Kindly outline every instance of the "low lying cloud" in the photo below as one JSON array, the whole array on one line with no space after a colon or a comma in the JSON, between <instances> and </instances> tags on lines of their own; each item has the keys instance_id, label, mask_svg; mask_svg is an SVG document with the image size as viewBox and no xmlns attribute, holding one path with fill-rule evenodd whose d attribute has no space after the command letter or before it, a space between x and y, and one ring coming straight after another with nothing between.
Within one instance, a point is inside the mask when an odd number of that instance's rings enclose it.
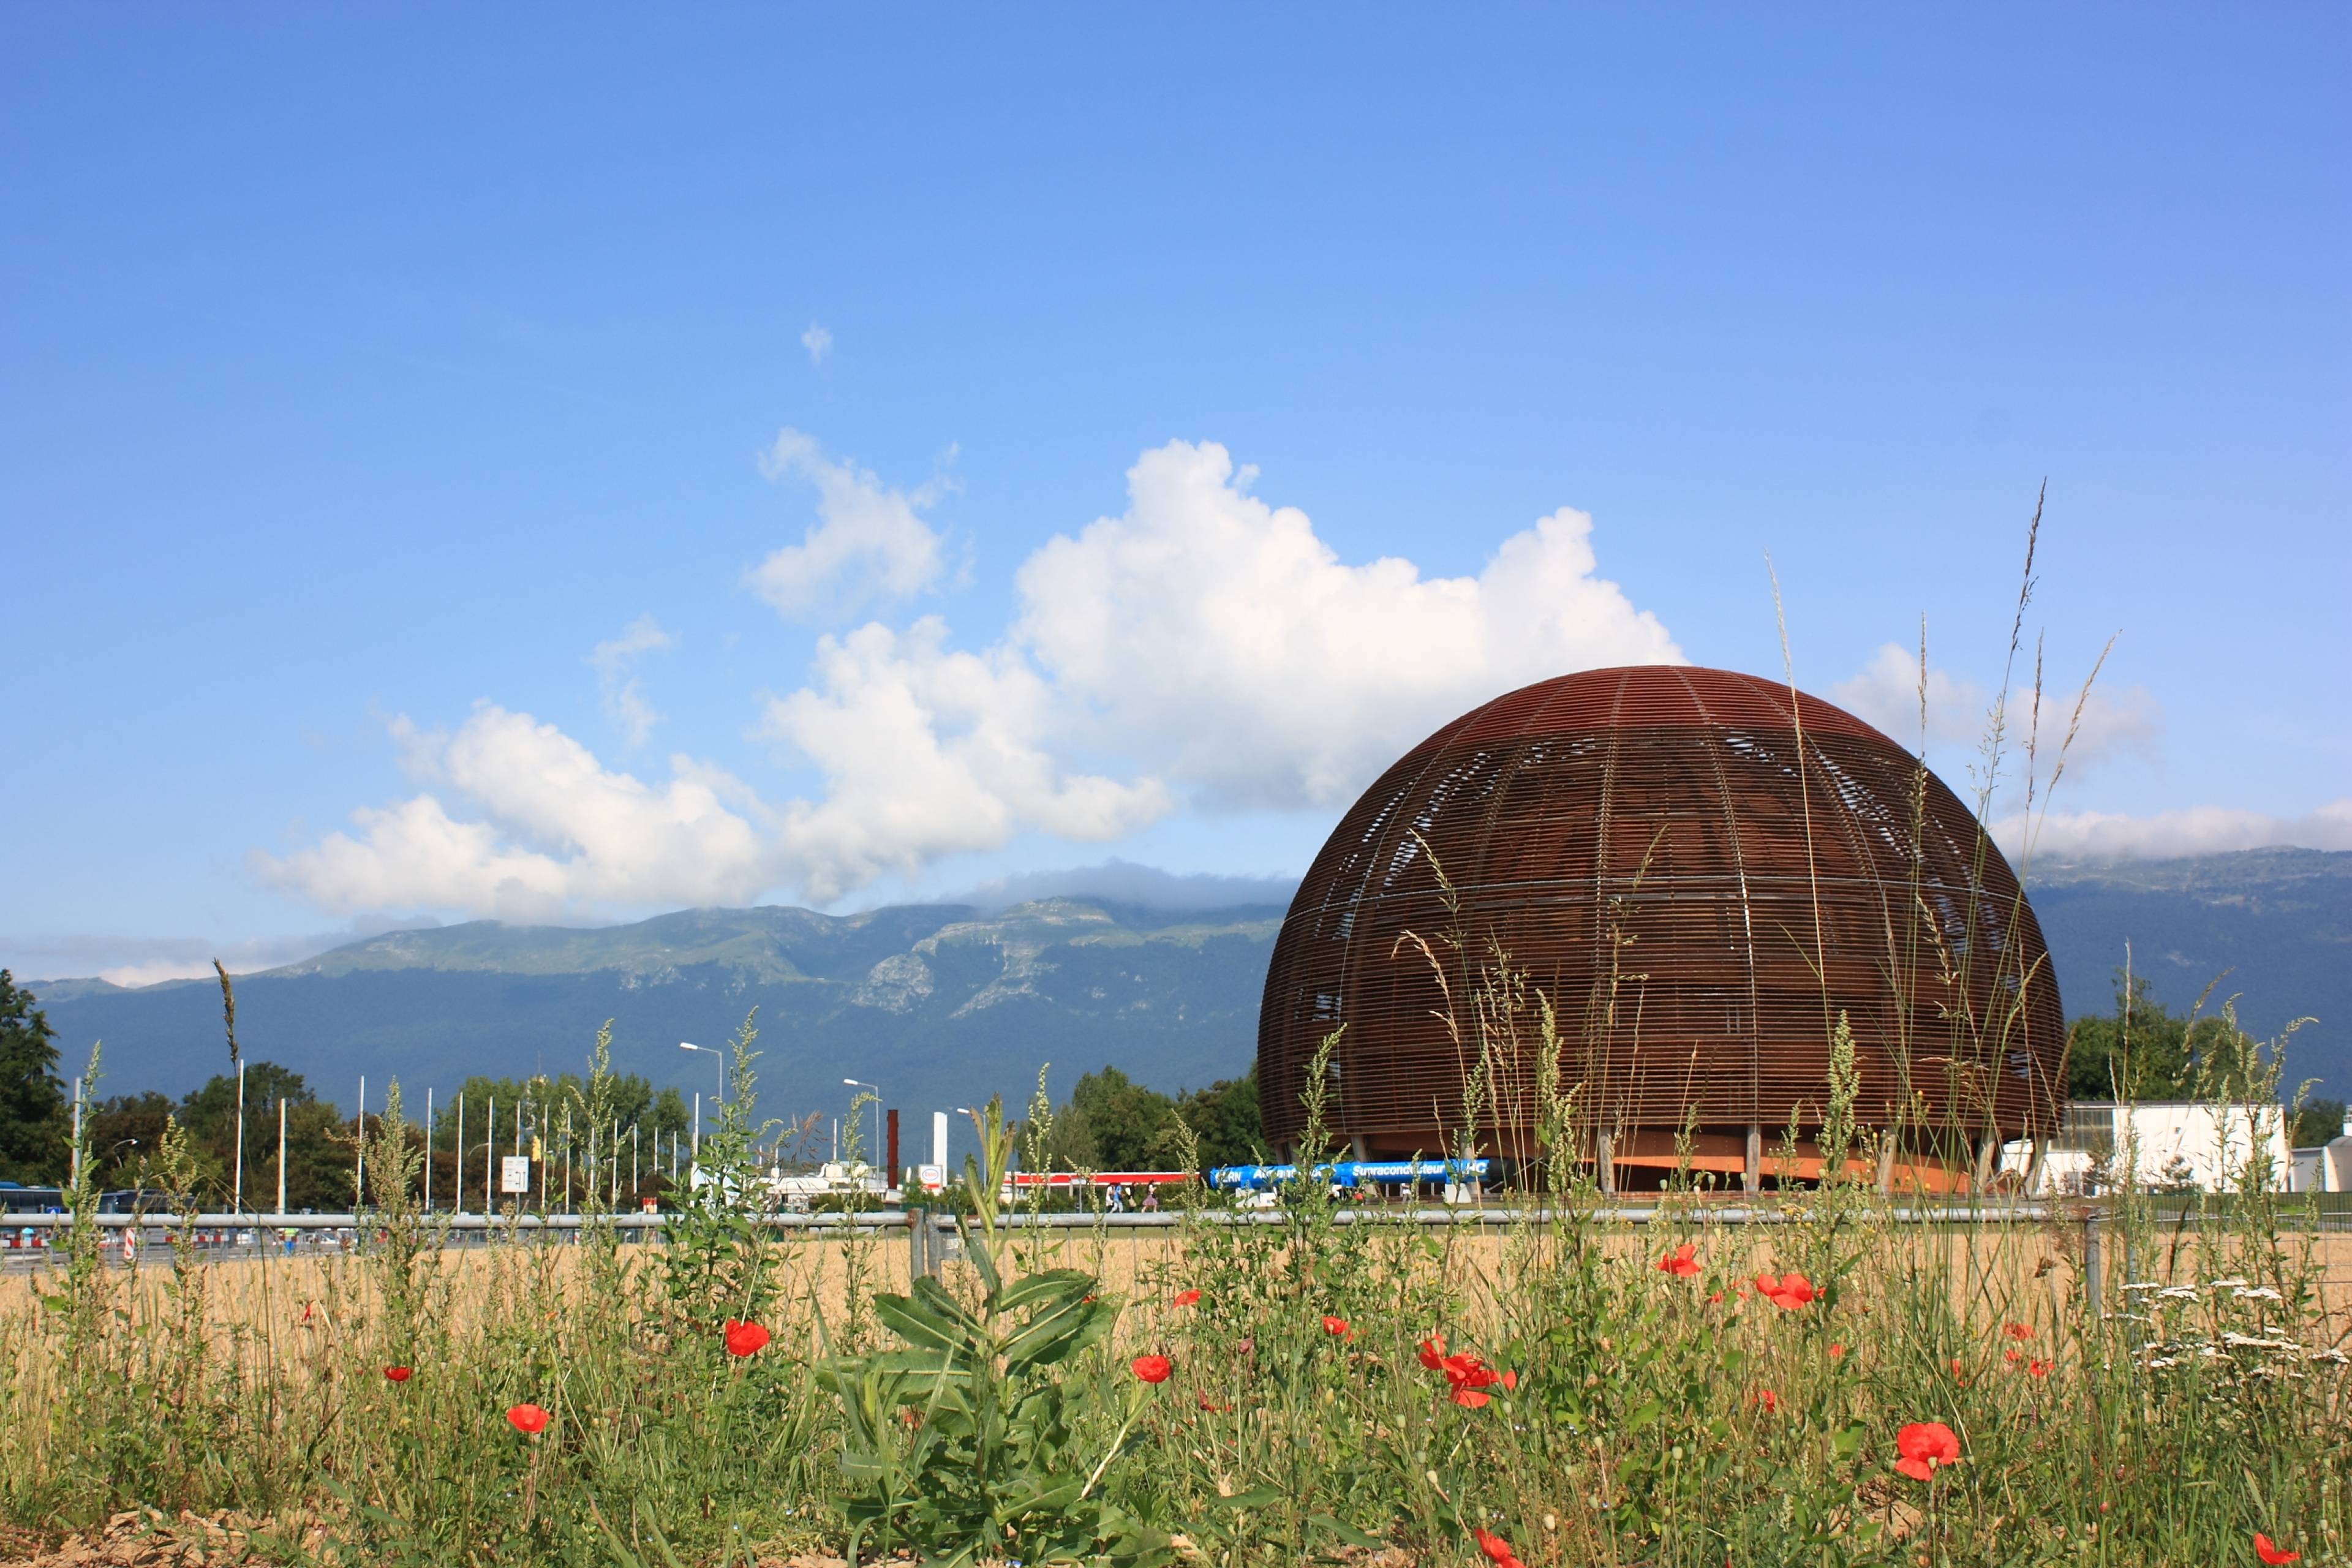
<instances>
[{"instance_id":1,"label":"low lying cloud","mask_svg":"<svg viewBox=\"0 0 2352 1568\"><path fill-rule=\"evenodd\" d=\"M233 975L247 974L295 963L338 946L378 935L398 924L434 924L431 919L396 922L375 917L338 929L224 942L202 937L152 937L70 934L28 937L0 937L0 966L10 967L23 983L37 991L47 981L96 978L122 987L138 987L173 980L214 978L213 960L218 957Z\"/></svg>"},{"instance_id":2,"label":"low lying cloud","mask_svg":"<svg viewBox=\"0 0 2352 1568\"><path fill-rule=\"evenodd\" d=\"M1054 898L1088 898L1168 912L1221 910L1250 905L1286 907L1298 889L1297 877L1255 877L1201 873L1181 874L1114 858L1097 865L1019 874L988 882L940 901L968 903L992 911L1030 901Z\"/></svg>"},{"instance_id":3,"label":"low lying cloud","mask_svg":"<svg viewBox=\"0 0 2352 1568\"><path fill-rule=\"evenodd\" d=\"M829 458L814 438L787 426L761 458L762 470L772 479L797 478L816 488L819 522L806 531L801 543L777 549L748 574L752 588L789 620L812 621L848 613L872 599L906 599L934 584L943 571L940 536L921 518L953 485L938 479L909 491L889 488L869 470Z\"/></svg>"},{"instance_id":4,"label":"low lying cloud","mask_svg":"<svg viewBox=\"0 0 2352 1568\"><path fill-rule=\"evenodd\" d=\"M1129 473L1127 510L1044 544L1018 570L1018 613L1000 636L967 652L936 615L899 628L879 620L820 640L807 681L764 702L756 731L823 780L814 796L771 805L735 775L678 753L662 781L613 769L557 727L487 701L451 736L396 719L392 731L423 794L353 814L352 827L285 857L256 856L262 878L332 910L425 908L529 919L583 910L747 901L781 888L828 903L886 874L911 875L946 856L1000 848L1023 833L1107 845L1180 809L1324 807L1347 802L1395 757L1441 723L1507 689L1577 668L1683 659L1666 628L1598 572L1589 515L1565 508L1504 539L1478 575L1428 579L1410 560L1341 561L1301 510L1264 502L1222 446L1178 441L1143 454ZM820 523L752 572L753 585L786 616L814 616L866 595L905 598L940 577L940 537L921 519L941 486L900 492L787 428L765 465L816 485ZM633 738L651 730L651 706L632 709L626 668L667 636L648 619L607 646L608 708Z\"/></svg>"},{"instance_id":5,"label":"low lying cloud","mask_svg":"<svg viewBox=\"0 0 2352 1568\"><path fill-rule=\"evenodd\" d=\"M2265 847L2294 847L2327 850L2352 850L2352 798L2343 798L2297 818L2213 806L2202 806L2141 816L2090 812L2050 815L2031 823L2014 816L1995 825L1994 837L2013 859L2030 847L2034 860L2104 861L2168 858Z\"/></svg>"}]
</instances>

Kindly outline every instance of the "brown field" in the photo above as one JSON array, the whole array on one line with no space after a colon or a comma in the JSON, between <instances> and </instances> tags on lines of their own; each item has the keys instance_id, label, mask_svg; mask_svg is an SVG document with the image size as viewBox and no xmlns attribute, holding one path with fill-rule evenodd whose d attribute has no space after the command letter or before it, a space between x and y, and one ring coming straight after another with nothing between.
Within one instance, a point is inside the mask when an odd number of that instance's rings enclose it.
<instances>
[{"instance_id":1,"label":"brown field","mask_svg":"<svg viewBox=\"0 0 2352 1568\"><path fill-rule=\"evenodd\" d=\"M1907 1258L1948 1260L1955 1289L1977 1296L1975 1310L1991 1317L2020 1310L2028 1291L2044 1297L2053 1322L2065 1319L2081 1277L2080 1230L2050 1226L1988 1227L1977 1231L1895 1229L1870 1259L1874 1268L1897 1268ZM357 1258L265 1256L208 1266L213 1322L247 1355L299 1340L305 1323L365 1308L370 1290ZM866 1291L908 1289L909 1251L903 1237L887 1234L859 1239L792 1237L777 1246L776 1268L802 1323L844 1311L853 1279ZM1107 1290L1137 1300L1180 1287L1183 1243L1173 1230L1072 1229L1041 1234L1016 1243L1023 1267L1076 1267L1098 1277ZM440 1255L451 1329L467 1332L480 1308L505 1291L542 1292L553 1315L578 1260L573 1247L526 1245L457 1249ZM1476 1302L1491 1307L1526 1258L1528 1241L1505 1233L1465 1227L1425 1232L1441 1250L1428 1266ZM2288 1247L2310 1246L2328 1320L2319 1338L2336 1344L2352 1341L2352 1233L2288 1238ZM1776 1268L1771 1229L1726 1226L1703 1232L1703 1244L1715 1258L1740 1259L1739 1273ZM143 1254L134 1279L115 1276L136 1300L133 1316L160 1316L170 1275L168 1251L157 1246ZM2129 1277L2168 1283L2189 1275L2195 1264L2193 1233ZM1598 1243L1613 1258L1663 1247L1650 1235L1613 1228ZM27 1306L35 1275L0 1276L0 1314ZM2110 1290L2127 1279L2110 1238L2102 1271ZM946 1271L951 1280L963 1270L952 1258Z\"/></svg>"}]
</instances>

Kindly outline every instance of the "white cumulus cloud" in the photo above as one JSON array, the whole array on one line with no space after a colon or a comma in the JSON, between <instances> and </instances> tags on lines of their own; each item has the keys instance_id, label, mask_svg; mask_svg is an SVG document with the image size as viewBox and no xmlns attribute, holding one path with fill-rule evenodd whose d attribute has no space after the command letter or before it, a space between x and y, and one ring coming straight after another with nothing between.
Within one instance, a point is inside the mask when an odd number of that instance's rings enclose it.
<instances>
[{"instance_id":1,"label":"white cumulus cloud","mask_svg":"<svg viewBox=\"0 0 2352 1568\"><path fill-rule=\"evenodd\" d=\"M886 871L912 871L946 854L998 847L1026 828L1080 842L1110 842L1166 814L1171 803L1165 786L1151 777L1126 783L1102 774L1066 772L1054 754L1055 695L1015 650L1001 646L985 654L949 651L944 622L927 616L903 634L877 623L819 644L816 683L769 702L762 729L815 765L826 780L824 799L790 807L782 840L801 886L811 897L827 901Z\"/></svg>"},{"instance_id":2,"label":"white cumulus cloud","mask_svg":"<svg viewBox=\"0 0 2352 1568\"><path fill-rule=\"evenodd\" d=\"M821 366L829 355L834 344L833 334L824 326L813 321L801 336L800 341L808 355L813 366Z\"/></svg>"},{"instance_id":3,"label":"white cumulus cloud","mask_svg":"<svg viewBox=\"0 0 2352 1568\"><path fill-rule=\"evenodd\" d=\"M261 854L255 862L262 877L335 912L387 908L457 910L510 918L545 918L583 908L748 902L773 879L772 848L756 796L730 774L673 756L669 783L657 786L605 768L578 742L530 716L484 702L430 760L436 783L479 815L469 820L452 816L437 792L352 814L356 834L338 832L282 859Z\"/></svg>"},{"instance_id":4,"label":"white cumulus cloud","mask_svg":"<svg viewBox=\"0 0 2352 1568\"><path fill-rule=\"evenodd\" d=\"M630 624L618 637L597 643L587 660L597 671L601 700L606 712L632 747L643 745L660 717L645 696L634 665L640 655L675 647L676 637L660 627L652 616L646 614Z\"/></svg>"},{"instance_id":5,"label":"white cumulus cloud","mask_svg":"<svg viewBox=\"0 0 2352 1568\"><path fill-rule=\"evenodd\" d=\"M1088 719L1105 742L1223 805L1282 807L1345 802L1412 743L1468 708L1522 684L1580 668L1684 659L1665 627L1596 572L1590 515L1565 508L1506 538L1477 577L1424 578L1413 563L1391 556L1354 565L1342 561L1299 509L1272 506L1250 493L1255 470L1236 468L1223 446L1177 441L1144 454L1129 471L1128 510L1044 545L1019 571L1022 610L1012 638L1047 675L1060 701Z\"/></svg>"},{"instance_id":6,"label":"white cumulus cloud","mask_svg":"<svg viewBox=\"0 0 2352 1568\"><path fill-rule=\"evenodd\" d=\"M1581 668L1683 659L1666 629L1597 572L1589 515L1565 508L1504 539L1477 575L1428 578L1409 560L1343 561L1302 511L1261 501L1223 447L1178 441L1143 454L1129 472L1127 510L1042 545L1019 570L1013 623L973 650L957 649L938 616L898 628L879 621L819 639L807 679L765 703L756 730L822 781L809 797L768 804L740 778L675 755L666 783L612 769L556 727L486 701L452 735L394 718L391 731L422 794L354 814L352 826L282 858L257 857L261 875L330 910L441 910L528 918L593 909L747 901L778 887L827 903L886 874L910 875L944 857L1000 848L1024 833L1087 844L1111 844L1178 809L1324 807L1346 802L1402 752L1448 719L1513 687ZM919 517L937 488L901 492L787 429L767 461L817 486L821 524L753 574L761 594L793 615L867 592L904 596L936 580L940 539ZM634 659L670 641L647 617L593 654L611 713L634 742L656 721L628 676Z\"/></svg>"},{"instance_id":7,"label":"white cumulus cloud","mask_svg":"<svg viewBox=\"0 0 2352 1568\"><path fill-rule=\"evenodd\" d=\"M802 542L776 550L749 574L753 589L788 618L804 621L849 611L872 597L905 599L931 585L942 573L941 539L921 517L950 486L939 479L909 491L887 487L872 471L828 458L814 438L787 426L761 459L770 479L799 478L816 489L819 523L806 531Z\"/></svg>"}]
</instances>

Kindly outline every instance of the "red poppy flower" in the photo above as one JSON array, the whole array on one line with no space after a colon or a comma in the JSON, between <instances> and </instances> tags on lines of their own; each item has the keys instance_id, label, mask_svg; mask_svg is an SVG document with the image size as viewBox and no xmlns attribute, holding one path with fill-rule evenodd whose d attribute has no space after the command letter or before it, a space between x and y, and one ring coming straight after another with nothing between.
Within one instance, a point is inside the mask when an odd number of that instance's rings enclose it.
<instances>
[{"instance_id":1,"label":"red poppy flower","mask_svg":"<svg viewBox=\"0 0 2352 1568\"><path fill-rule=\"evenodd\" d=\"M1841 1358L1845 1354L1846 1347L1843 1342L1832 1342L1828 1348L1828 1354L1833 1359Z\"/></svg>"},{"instance_id":2,"label":"red poppy flower","mask_svg":"<svg viewBox=\"0 0 2352 1568\"><path fill-rule=\"evenodd\" d=\"M2024 1359L2023 1352L2013 1347L2005 1350L2004 1360L2011 1364L2015 1364Z\"/></svg>"},{"instance_id":3,"label":"red poppy flower","mask_svg":"<svg viewBox=\"0 0 2352 1568\"><path fill-rule=\"evenodd\" d=\"M1433 1371L1441 1368L1445 1353L1446 1342L1443 1334L1433 1334L1419 1343L1418 1357L1423 1368Z\"/></svg>"},{"instance_id":4,"label":"red poppy flower","mask_svg":"<svg viewBox=\"0 0 2352 1568\"><path fill-rule=\"evenodd\" d=\"M1188 1289L1178 1293L1171 1298L1171 1306L1177 1308L1183 1308L1194 1305L1202 1300L1202 1292L1198 1289Z\"/></svg>"},{"instance_id":5,"label":"red poppy flower","mask_svg":"<svg viewBox=\"0 0 2352 1568\"><path fill-rule=\"evenodd\" d=\"M1960 1463L1961 1452L1958 1436L1946 1424L1930 1422L1906 1425L1898 1433L1897 1445L1900 1457L1895 1468L1906 1477L1924 1481L1930 1480L1937 1468Z\"/></svg>"},{"instance_id":6,"label":"red poppy flower","mask_svg":"<svg viewBox=\"0 0 2352 1568\"><path fill-rule=\"evenodd\" d=\"M1502 1384L1506 1390L1515 1392L1518 1383L1518 1374L1514 1370L1504 1372L1502 1378Z\"/></svg>"},{"instance_id":7,"label":"red poppy flower","mask_svg":"<svg viewBox=\"0 0 2352 1568\"><path fill-rule=\"evenodd\" d=\"M759 1323L730 1319L724 1323L724 1339L727 1353L735 1357L746 1357L755 1353L771 1342L771 1331Z\"/></svg>"},{"instance_id":8,"label":"red poppy flower","mask_svg":"<svg viewBox=\"0 0 2352 1568\"><path fill-rule=\"evenodd\" d=\"M1769 1389L1759 1390L1752 1397L1754 1404L1768 1415L1777 1414L1780 1407L1780 1401L1776 1392Z\"/></svg>"},{"instance_id":9,"label":"red poppy flower","mask_svg":"<svg viewBox=\"0 0 2352 1568\"><path fill-rule=\"evenodd\" d=\"M551 1419L551 1413L536 1404L522 1403L509 1408L506 1414L508 1421L520 1432L527 1436L536 1436L544 1430Z\"/></svg>"},{"instance_id":10,"label":"red poppy flower","mask_svg":"<svg viewBox=\"0 0 2352 1568\"><path fill-rule=\"evenodd\" d=\"M1502 1538L1481 1528L1474 1528L1474 1537L1480 1551L1496 1568L1525 1568L1508 1542Z\"/></svg>"},{"instance_id":11,"label":"red poppy flower","mask_svg":"<svg viewBox=\"0 0 2352 1568\"><path fill-rule=\"evenodd\" d=\"M385 1366L383 1373L384 1376L393 1383L399 1384L408 1382L413 1374L413 1368L404 1365Z\"/></svg>"},{"instance_id":12,"label":"red poppy flower","mask_svg":"<svg viewBox=\"0 0 2352 1568\"><path fill-rule=\"evenodd\" d=\"M1336 1338L1348 1338L1352 1336L1352 1328L1346 1320L1336 1316L1325 1315L1322 1320L1322 1325L1327 1334Z\"/></svg>"},{"instance_id":13,"label":"red poppy flower","mask_svg":"<svg viewBox=\"0 0 2352 1568\"><path fill-rule=\"evenodd\" d=\"M2006 1325L2003 1331L2010 1338L2020 1341L2029 1340L2033 1337L2033 1330L2028 1325L2011 1322Z\"/></svg>"},{"instance_id":14,"label":"red poppy flower","mask_svg":"<svg viewBox=\"0 0 2352 1568\"><path fill-rule=\"evenodd\" d=\"M1148 1354L1136 1357L1130 1364L1135 1376L1145 1383L1154 1384L1164 1383L1172 1373L1172 1363L1167 1356L1156 1354Z\"/></svg>"},{"instance_id":15,"label":"red poppy flower","mask_svg":"<svg viewBox=\"0 0 2352 1568\"><path fill-rule=\"evenodd\" d=\"M1724 1300L1724 1295L1722 1291L1718 1290L1710 1294L1709 1300L1710 1305L1721 1304Z\"/></svg>"},{"instance_id":16,"label":"red poppy flower","mask_svg":"<svg viewBox=\"0 0 2352 1568\"><path fill-rule=\"evenodd\" d=\"M1702 1270L1695 1257L1696 1244L1685 1242L1675 1248L1674 1252L1659 1259L1656 1265L1658 1269L1675 1276L1686 1278L1698 1275Z\"/></svg>"},{"instance_id":17,"label":"red poppy flower","mask_svg":"<svg viewBox=\"0 0 2352 1568\"><path fill-rule=\"evenodd\" d=\"M1482 1407L1490 1402L1491 1395L1482 1391L1499 1383L1509 1388L1516 1388L1516 1373L1503 1374L1487 1366L1476 1354L1466 1352L1443 1357L1435 1364L1447 1379L1452 1401L1459 1405L1471 1408Z\"/></svg>"},{"instance_id":18,"label":"red poppy flower","mask_svg":"<svg viewBox=\"0 0 2352 1568\"><path fill-rule=\"evenodd\" d=\"M2258 1531L2252 1536L2258 1559L2264 1564L2277 1565L2294 1563L2300 1560L2302 1553L2280 1549L2267 1535Z\"/></svg>"},{"instance_id":19,"label":"red poppy flower","mask_svg":"<svg viewBox=\"0 0 2352 1568\"><path fill-rule=\"evenodd\" d=\"M1792 1271L1780 1277L1760 1273L1756 1279L1757 1290L1783 1310L1799 1310L1818 1298L1819 1292L1808 1279L1800 1272Z\"/></svg>"},{"instance_id":20,"label":"red poppy flower","mask_svg":"<svg viewBox=\"0 0 2352 1568\"><path fill-rule=\"evenodd\" d=\"M2036 1378L2047 1378L2054 1367L2051 1360L2037 1358L2030 1362L2027 1368L2029 1374Z\"/></svg>"}]
</instances>

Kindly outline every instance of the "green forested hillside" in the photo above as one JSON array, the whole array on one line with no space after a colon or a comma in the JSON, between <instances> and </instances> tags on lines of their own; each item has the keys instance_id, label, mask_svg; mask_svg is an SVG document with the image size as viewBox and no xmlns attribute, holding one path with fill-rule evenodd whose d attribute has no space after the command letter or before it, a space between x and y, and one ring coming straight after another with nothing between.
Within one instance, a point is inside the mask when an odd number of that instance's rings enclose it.
<instances>
[{"instance_id":1,"label":"green forested hillside","mask_svg":"<svg viewBox=\"0 0 2352 1568\"><path fill-rule=\"evenodd\" d=\"M772 1115L841 1109L853 1094L845 1077L875 1082L909 1112L968 1104L998 1090L1023 1103L1048 1061L1058 1099L1083 1071L1113 1064L1140 1081L1172 1090L1241 1075L1254 1058L1257 999L1280 910L1260 907L1172 915L1087 900L1054 900L987 915L961 906L897 907L842 919L789 908L688 911L604 930L513 927L487 922L388 934L237 981L239 1037L247 1055L294 1068L324 1096L350 1106L364 1072L373 1099L396 1073L414 1101L426 1085L452 1086L472 1072L518 1073L577 1068L604 1019L614 1018L615 1068L693 1089L715 1088L715 1061L679 1053L679 1039L716 1045L759 1006L764 1108ZM74 981L36 987L72 1067L103 1036L110 1090L152 1087L181 1093L219 1070L224 1058L215 985L188 981L131 990Z\"/></svg>"}]
</instances>

